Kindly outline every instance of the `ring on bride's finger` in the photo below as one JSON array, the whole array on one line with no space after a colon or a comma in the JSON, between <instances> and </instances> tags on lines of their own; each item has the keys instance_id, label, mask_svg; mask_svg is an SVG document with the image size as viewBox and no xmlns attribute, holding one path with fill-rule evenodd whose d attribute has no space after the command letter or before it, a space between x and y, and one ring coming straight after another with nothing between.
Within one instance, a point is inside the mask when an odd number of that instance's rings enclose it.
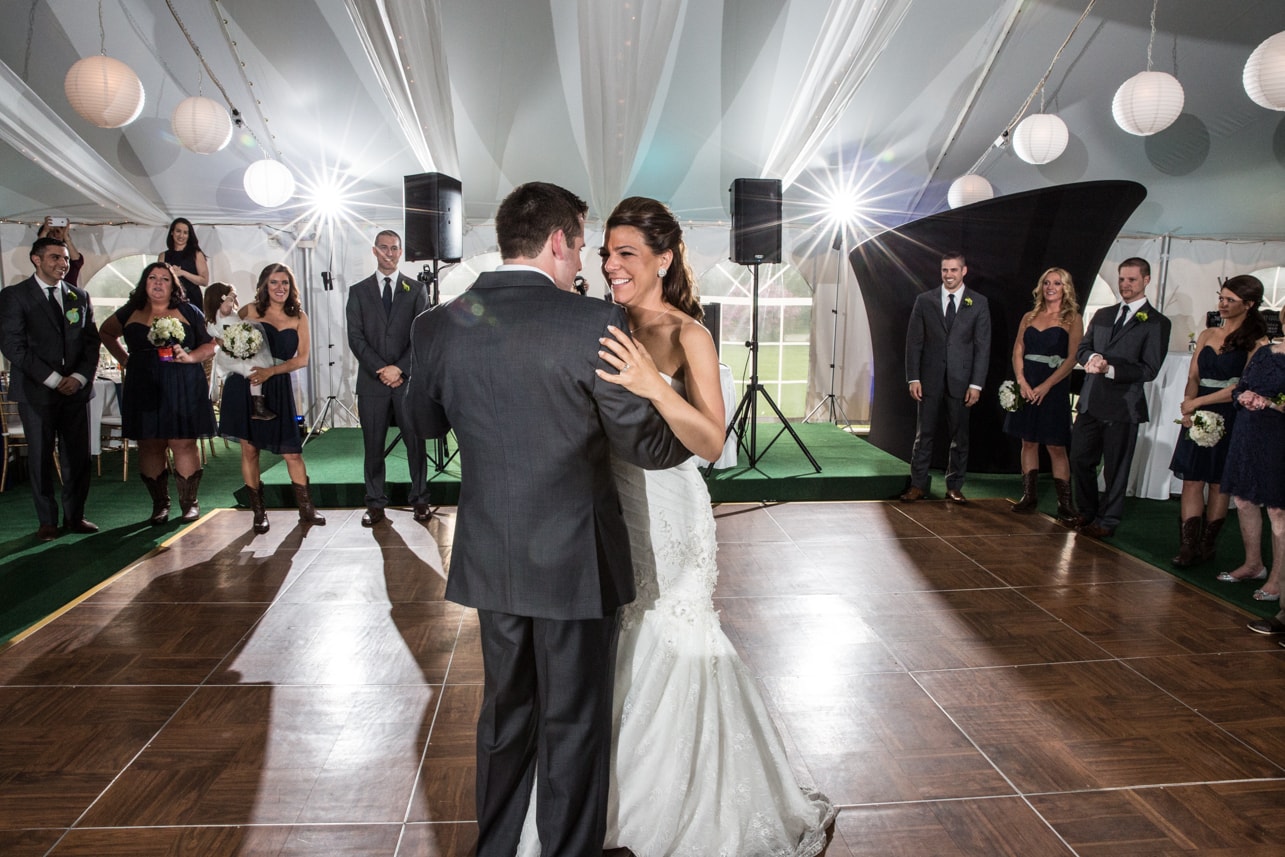
<instances>
[{"instance_id":1,"label":"ring on bride's finger","mask_svg":"<svg viewBox=\"0 0 1285 857\"><path fill-rule=\"evenodd\" d=\"M623 372L628 370L631 368L631 364L627 363L622 367L621 371Z\"/></svg>"}]
</instances>

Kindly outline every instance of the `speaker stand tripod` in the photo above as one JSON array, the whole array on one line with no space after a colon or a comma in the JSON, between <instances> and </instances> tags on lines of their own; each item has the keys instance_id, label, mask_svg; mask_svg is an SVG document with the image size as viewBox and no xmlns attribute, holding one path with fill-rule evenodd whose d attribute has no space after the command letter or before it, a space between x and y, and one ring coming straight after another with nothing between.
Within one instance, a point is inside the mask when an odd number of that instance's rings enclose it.
<instances>
[{"instance_id":1,"label":"speaker stand tripod","mask_svg":"<svg viewBox=\"0 0 1285 857\"><path fill-rule=\"evenodd\" d=\"M832 344L829 367L830 376L829 391L806 416L803 421L807 423L824 408L828 409L828 422L838 424L840 416L844 425L851 429L851 422L843 411L835 391L839 312L842 295L843 263L842 244L842 225L836 233L832 247L837 253L837 262L834 304L831 310L833 318Z\"/></svg>"},{"instance_id":2,"label":"speaker stand tripod","mask_svg":"<svg viewBox=\"0 0 1285 857\"><path fill-rule=\"evenodd\" d=\"M756 468L758 462L784 433L788 433L818 474L822 469L759 380L758 368L759 274L760 262L756 261L751 266L753 274L751 324L751 339L745 344L750 350L751 374L744 393L729 424L725 439L735 432L738 437L738 446L745 452L750 468ZM782 429L767 444L760 454L757 447L757 399L760 395L782 423ZM712 469L712 465L706 471L707 475Z\"/></svg>"}]
</instances>

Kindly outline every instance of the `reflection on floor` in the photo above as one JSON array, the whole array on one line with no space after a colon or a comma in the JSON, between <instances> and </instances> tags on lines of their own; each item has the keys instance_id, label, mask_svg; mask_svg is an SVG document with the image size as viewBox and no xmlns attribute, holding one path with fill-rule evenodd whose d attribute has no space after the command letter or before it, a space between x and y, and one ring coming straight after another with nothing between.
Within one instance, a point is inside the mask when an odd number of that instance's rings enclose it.
<instances>
[{"instance_id":1,"label":"reflection on floor","mask_svg":"<svg viewBox=\"0 0 1285 857\"><path fill-rule=\"evenodd\" d=\"M1243 628L1246 616L1111 548L1073 535L1042 516L1013 516L1001 500L969 505L857 503L720 506L720 610L729 635L761 682L798 772L842 804L829 857L856 855L1278 855L1285 833L1285 650ZM475 615L442 599L455 512L446 508L426 527L400 511L373 532L359 527L360 512L327 511L330 525L303 532L290 511L271 512L272 533L253 538L247 512L220 510L44 628L0 653L0 853L7 855L363 855L465 855L474 841L472 738L481 680Z\"/></svg>"}]
</instances>

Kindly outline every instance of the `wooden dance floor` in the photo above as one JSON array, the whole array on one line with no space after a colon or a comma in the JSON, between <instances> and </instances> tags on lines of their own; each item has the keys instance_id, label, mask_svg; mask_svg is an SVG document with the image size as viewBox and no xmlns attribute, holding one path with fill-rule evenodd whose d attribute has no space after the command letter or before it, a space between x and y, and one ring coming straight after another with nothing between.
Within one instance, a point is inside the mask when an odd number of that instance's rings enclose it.
<instances>
[{"instance_id":1,"label":"wooden dance floor","mask_svg":"<svg viewBox=\"0 0 1285 857\"><path fill-rule=\"evenodd\" d=\"M1285 650L1244 628L1247 616L1110 547L1078 537L1043 517L1012 515L1001 500L967 506L858 502L718 507L721 577L716 600L730 638L758 677L800 780L813 782L840 806L829 857L914 855L1223 855L1277 857L1285 835ZM43 628L0 652L0 853L7 855L244 855L248 857L467 855L474 841L473 725L480 701L481 668L475 614L442 600L455 516L449 507L425 527L400 510L374 532L359 526L360 511L327 510L330 525L301 531L291 510L272 511L272 533L254 538L248 512L218 510Z\"/></svg>"}]
</instances>

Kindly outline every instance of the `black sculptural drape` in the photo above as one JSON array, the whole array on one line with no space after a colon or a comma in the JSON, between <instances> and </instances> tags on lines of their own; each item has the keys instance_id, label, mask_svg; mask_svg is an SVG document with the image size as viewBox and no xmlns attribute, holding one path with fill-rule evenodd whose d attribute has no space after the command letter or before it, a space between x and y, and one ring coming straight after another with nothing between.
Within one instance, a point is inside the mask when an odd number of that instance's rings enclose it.
<instances>
[{"instance_id":1,"label":"black sculptural drape","mask_svg":"<svg viewBox=\"0 0 1285 857\"><path fill-rule=\"evenodd\" d=\"M964 283L987 298L992 316L991 356L987 380L979 403L970 410L970 472L1016 472L1020 443L1002 432L1004 414L997 401L998 384L1013 376L1010 356L1020 317L1032 307L1032 291L1041 273L1051 267L1063 267L1073 276L1080 305L1083 309L1098 271L1120 229L1147 194L1143 185L1129 181L1094 181L1017 193L927 217L866 240L851 251L849 258L867 310L874 357L874 381L869 441L879 448L908 461L915 437L916 403L909 397L905 376L905 338L912 306L919 292L940 287L940 254L954 250L965 254L968 272ZM932 467L944 469L949 442L939 431Z\"/></svg>"}]
</instances>

